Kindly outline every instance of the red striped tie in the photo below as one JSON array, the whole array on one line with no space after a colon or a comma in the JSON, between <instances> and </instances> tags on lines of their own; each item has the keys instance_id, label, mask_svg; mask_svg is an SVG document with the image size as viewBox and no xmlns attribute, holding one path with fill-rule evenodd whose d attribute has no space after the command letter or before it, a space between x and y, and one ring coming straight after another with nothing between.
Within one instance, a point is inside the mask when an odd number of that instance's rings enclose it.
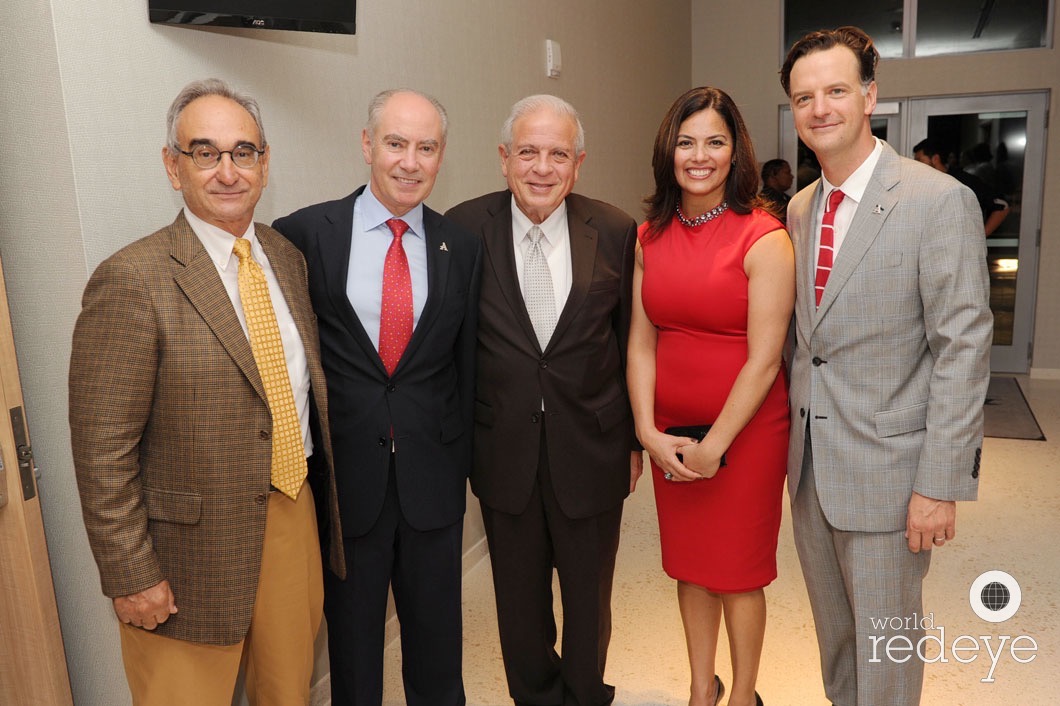
<instances>
[{"instance_id":1,"label":"red striped tie","mask_svg":"<svg viewBox=\"0 0 1060 706\"><path fill-rule=\"evenodd\" d=\"M819 306L833 265L834 255L834 222L837 209L844 197L843 192L836 188L829 195L825 212L823 216L820 237L820 241L815 279L815 295L816 305Z\"/></svg>"},{"instance_id":2,"label":"red striped tie","mask_svg":"<svg viewBox=\"0 0 1060 706\"><path fill-rule=\"evenodd\" d=\"M385 222L394 236L385 258L384 264L380 318L379 353L388 374L392 375L411 337L413 329L413 300L411 278L408 261L402 245L402 236L410 226L401 219L390 219Z\"/></svg>"}]
</instances>

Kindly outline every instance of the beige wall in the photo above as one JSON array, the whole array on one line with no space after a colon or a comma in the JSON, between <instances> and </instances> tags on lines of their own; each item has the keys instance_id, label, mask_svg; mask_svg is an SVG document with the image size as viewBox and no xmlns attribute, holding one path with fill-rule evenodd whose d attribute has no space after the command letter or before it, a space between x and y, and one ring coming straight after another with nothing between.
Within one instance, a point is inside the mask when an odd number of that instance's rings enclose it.
<instances>
[{"instance_id":1,"label":"beige wall","mask_svg":"<svg viewBox=\"0 0 1060 706\"><path fill-rule=\"evenodd\" d=\"M739 105L753 137L760 161L778 155L778 106L787 102L779 83L782 0L750 0L740 3L693 0L692 5L692 85L714 84L730 93ZM1056 48L1056 23L1051 49L1010 51L958 56L883 60L877 72L880 99L1049 90L1051 111L1055 116L1060 98L1060 52ZM1060 284L1052 274L1060 270L1060 200L1049 197L1060 192L1060 140L1047 140L1044 193L1032 368L1032 375L1060 377L1060 327L1055 323L1060 317Z\"/></svg>"},{"instance_id":2,"label":"beige wall","mask_svg":"<svg viewBox=\"0 0 1060 706\"><path fill-rule=\"evenodd\" d=\"M259 98L273 155L270 183L256 215L265 222L309 203L342 196L364 181L367 173L356 144L368 100L379 89L409 85L434 94L449 108L452 129L441 177L428 203L439 210L502 185L496 151L499 128L512 101L534 92L553 92L568 99L583 112L589 154L578 191L614 202L639 217L639 201L649 187L651 141L666 104L690 83L689 0L646 3L633 0L546 0L536 3L410 0L361 1L355 37L263 31L190 29L148 24L146 0L3 0L0 13L0 237L34 450L43 474L41 495L76 703L111 706L127 702L112 613L101 593L81 521L72 470L66 415L66 378L70 336L87 276L109 253L172 220L182 201L165 179L160 159L165 108L182 85L193 79L218 75ZM544 39L561 42L564 71L558 81L544 77ZM473 504L464 545L470 548L481 536L481 521Z\"/></svg>"}]
</instances>

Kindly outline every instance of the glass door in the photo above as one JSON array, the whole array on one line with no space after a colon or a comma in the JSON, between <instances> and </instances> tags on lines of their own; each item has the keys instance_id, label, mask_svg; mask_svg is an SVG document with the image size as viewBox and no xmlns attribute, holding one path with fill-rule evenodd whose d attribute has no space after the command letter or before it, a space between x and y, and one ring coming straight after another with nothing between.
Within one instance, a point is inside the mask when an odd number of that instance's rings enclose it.
<instances>
[{"instance_id":1,"label":"glass door","mask_svg":"<svg viewBox=\"0 0 1060 706\"><path fill-rule=\"evenodd\" d=\"M945 161L951 173L960 170L975 177L974 183L987 186L988 192L1008 206L1008 213L987 240L987 255L990 280L990 300L995 319L991 366L993 372L1026 373L1029 369L1032 345L1042 205L1045 149L1047 94L1037 93L914 99L909 101L907 140L903 154L912 156L912 147L927 137L946 155Z\"/></svg>"}]
</instances>

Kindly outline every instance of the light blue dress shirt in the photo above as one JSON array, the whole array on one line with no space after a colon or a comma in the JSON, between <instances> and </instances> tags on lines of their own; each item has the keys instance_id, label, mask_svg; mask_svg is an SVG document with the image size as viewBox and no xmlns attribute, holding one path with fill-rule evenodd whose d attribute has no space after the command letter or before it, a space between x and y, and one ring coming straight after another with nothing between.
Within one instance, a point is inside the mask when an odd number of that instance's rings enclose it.
<instances>
[{"instance_id":1,"label":"light blue dress shirt","mask_svg":"<svg viewBox=\"0 0 1060 706\"><path fill-rule=\"evenodd\" d=\"M394 236L385 222L394 216L378 200L367 186L354 204L349 267L346 291L348 299L376 349L378 351L383 272L386 255ZM413 328L417 326L428 295L428 279L426 246L422 203L400 217L410 226L402 238L402 245L409 263L413 295Z\"/></svg>"}]
</instances>

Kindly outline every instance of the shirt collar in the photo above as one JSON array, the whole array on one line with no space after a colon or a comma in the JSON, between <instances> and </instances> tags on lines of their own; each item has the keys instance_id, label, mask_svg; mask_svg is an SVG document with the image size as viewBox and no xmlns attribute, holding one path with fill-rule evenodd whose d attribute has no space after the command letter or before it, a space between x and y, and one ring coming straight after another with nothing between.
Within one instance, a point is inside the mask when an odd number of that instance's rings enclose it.
<instances>
[{"instance_id":1,"label":"shirt collar","mask_svg":"<svg viewBox=\"0 0 1060 706\"><path fill-rule=\"evenodd\" d=\"M226 271L228 266L233 258L233 252L235 237L230 233L201 219L194 214L185 206L183 210L184 216L195 234L200 240L210 257L222 271ZM263 252L256 236L253 220L243 235L251 244L251 251L257 260Z\"/></svg>"},{"instance_id":2,"label":"shirt collar","mask_svg":"<svg viewBox=\"0 0 1060 706\"><path fill-rule=\"evenodd\" d=\"M408 232L423 240L425 231L423 224L423 203L418 204L402 216L395 216L379 201L372 191L370 183L357 199L357 205L360 209L361 225L366 233L382 226L389 231L389 227L385 226L385 222L392 218L399 218L407 223L409 227Z\"/></svg>"},{"instance_id":3,"label":"shirt collar","mask_svg":"<svg viewBox=\"0 0 1060 706\"><path fill-rule=\"evenodd\" d=\"M566 200L561 201L557 208L540 224L533 223L518 207L513 194L511 201L511 209L513 216L513 234L516 244L521 244L528 236L528 232L536 224L542 231L545 240L550 246L554 246L562 233L561 227L566 223Z\"/></svg>"},{"instance_id":4,"label":"shirt collar","mask_svg":"<svg viewBox=\"0 0 1060 706\"><path fill-rule=\"evenodd\" d=\"M860 203L875 168L882 153L882 142L874 136L875 146L871 153L853 173L839 186L832 185L823 174L821 178L824 194L828 194L836 188L841 189L846 197L850 198L856 203Z\"/></svg>"}]
</instances>

